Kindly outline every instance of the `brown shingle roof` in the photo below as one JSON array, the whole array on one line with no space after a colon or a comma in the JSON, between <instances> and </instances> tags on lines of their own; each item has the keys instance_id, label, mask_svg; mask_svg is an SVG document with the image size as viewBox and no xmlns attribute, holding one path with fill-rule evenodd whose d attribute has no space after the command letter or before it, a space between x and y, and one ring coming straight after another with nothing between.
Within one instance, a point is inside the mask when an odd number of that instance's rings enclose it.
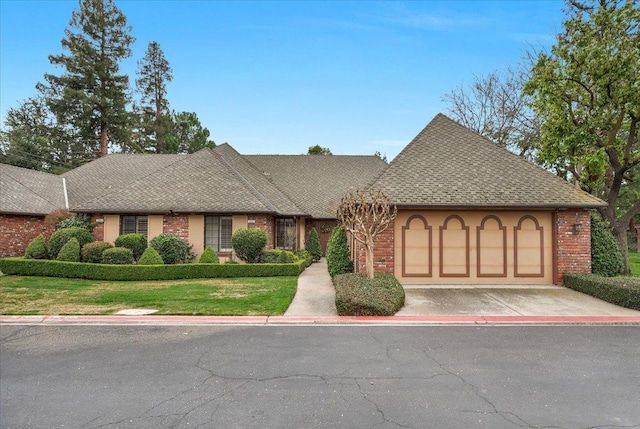
<instances>
[{"instance_id":1,"label":"brown shingle roof","mask_svg":"<svg viewBox=\"0 0 640 429\"><path fill-rule=\"evenodd\" d=\"M244 157L259 169L265 178L269 179L277 186L307 214L315 218L335 218L335 210L341 196L352 188L363 187L374 179L388 165L376 156L309 155L245 155Z\"/></svg>"},{"instance_id":2,"label":"brown shingle roof","mask_svg":"<svg viewBox=\"0 0 640 429\"><path fill-rule=\"evenodd\" d=\"M51 174L4 164L0 164L0 212L10 214L35 215L44 215L56 209L65 208L64 186L62 177Z\"/></svg>"},{"instance_id":3,"label":"brown shingle roof","mask_svg":"<svg viewBox=\"0 0 640 429\"><path fill-rule=\"evenodd\" d=\"M583 191L532 163L525 160L459 124L442 114L438 114L390 164L388 168L372 183L372 188L385 190L395 205L409 206L448 207L454 206L475 207L541 207L550 208L573 207L594 207L606 205L603 201Z\"/></svg>"}]
</instances>

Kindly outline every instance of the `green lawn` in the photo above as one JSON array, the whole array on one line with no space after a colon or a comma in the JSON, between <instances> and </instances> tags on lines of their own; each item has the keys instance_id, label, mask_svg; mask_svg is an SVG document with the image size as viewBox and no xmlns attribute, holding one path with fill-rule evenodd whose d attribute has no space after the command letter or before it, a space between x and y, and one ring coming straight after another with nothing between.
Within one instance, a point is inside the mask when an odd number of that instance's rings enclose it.
<instances>
[{"instance_id":1,"label":"green lawn","mask_svg":"<svg viewBox=\"0 0 640 429\"><path fill-rule=\"evenodd\" d=\"M637 276L640 277L640 253L636 252L629 252L629 259L631 271L633 276Z\"/></svg>"},{"instance_id":2,"label":"green lawn","mask_svg":"<svg viewBox=\"0 0 640 429\"><path fill-rule=\"evenodd\" d=\"M297 277L278 277L160 281L126 282L19 276L0 276L0 315L99 315L112 314L123 309L140 308L159 310L156 314L171 315L282 315L292 300L296 290Z\"/></svg>"}]
</instances>

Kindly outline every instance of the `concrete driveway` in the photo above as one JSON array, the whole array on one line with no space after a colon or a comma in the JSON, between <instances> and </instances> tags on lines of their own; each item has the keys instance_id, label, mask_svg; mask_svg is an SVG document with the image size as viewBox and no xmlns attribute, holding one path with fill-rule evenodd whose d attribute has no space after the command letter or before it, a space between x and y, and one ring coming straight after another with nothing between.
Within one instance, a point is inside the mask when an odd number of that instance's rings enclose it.
<instances>
[{"instance_id":1,"label":"concrete driveway","mask_svg":"<svg viewBox=\"0 0 640 429\"><path fill-rule=\"evenodd\" d=\"M400 316L504 316L640 316L640 312L611 304L585 294L561 286L547 285L498 285L494 286L480 285L476 286L462 285L403 285L406 293L405 306L395 315Z\"/></svg>"}]
</instances>

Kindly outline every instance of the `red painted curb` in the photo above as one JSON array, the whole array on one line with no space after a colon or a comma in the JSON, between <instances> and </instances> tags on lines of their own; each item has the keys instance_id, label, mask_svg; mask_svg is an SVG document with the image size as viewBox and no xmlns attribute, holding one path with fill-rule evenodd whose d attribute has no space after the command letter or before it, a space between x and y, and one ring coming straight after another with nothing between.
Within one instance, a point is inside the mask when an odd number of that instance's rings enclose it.
<instances>
[{"instance_id":1,"label":"red painted curb","mask_svg":"<svg viewBox=\"0 0 640 429\"><path fill-rule=\"evenodd\" d=\"M640 316L460 316L456 315L446 316L394 316L386 317L364 316L171 316L137 315L133 316L119 315L93 316L68 316L62 315L40 316L22 316L0 315L0 323L15 324L69 324L80 323L97 324L149 324L160 323L183 324L249 324L253 325L284 324L394 324L608 324L640 324Z\"/></svg>"}]
</instances>

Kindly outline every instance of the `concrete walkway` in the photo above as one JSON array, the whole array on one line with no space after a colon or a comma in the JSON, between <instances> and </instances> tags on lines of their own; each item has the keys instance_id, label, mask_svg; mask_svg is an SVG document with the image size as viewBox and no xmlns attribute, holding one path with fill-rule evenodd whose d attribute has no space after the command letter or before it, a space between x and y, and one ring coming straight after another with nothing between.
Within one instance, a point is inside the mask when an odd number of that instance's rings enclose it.
<instances>
[{"instance_id":1,"label":"concrete walkway","mask_svg":"<svg viewBox=\"0 0 640 429\"><path fill-rule=\"evenodd\" d=\"M337 316L337 312L335 304L335 290L327 269L326 258L320 260L309 267L299 276L296 293L292 302L283 316Z\"/></svg>"}]
</instances>

